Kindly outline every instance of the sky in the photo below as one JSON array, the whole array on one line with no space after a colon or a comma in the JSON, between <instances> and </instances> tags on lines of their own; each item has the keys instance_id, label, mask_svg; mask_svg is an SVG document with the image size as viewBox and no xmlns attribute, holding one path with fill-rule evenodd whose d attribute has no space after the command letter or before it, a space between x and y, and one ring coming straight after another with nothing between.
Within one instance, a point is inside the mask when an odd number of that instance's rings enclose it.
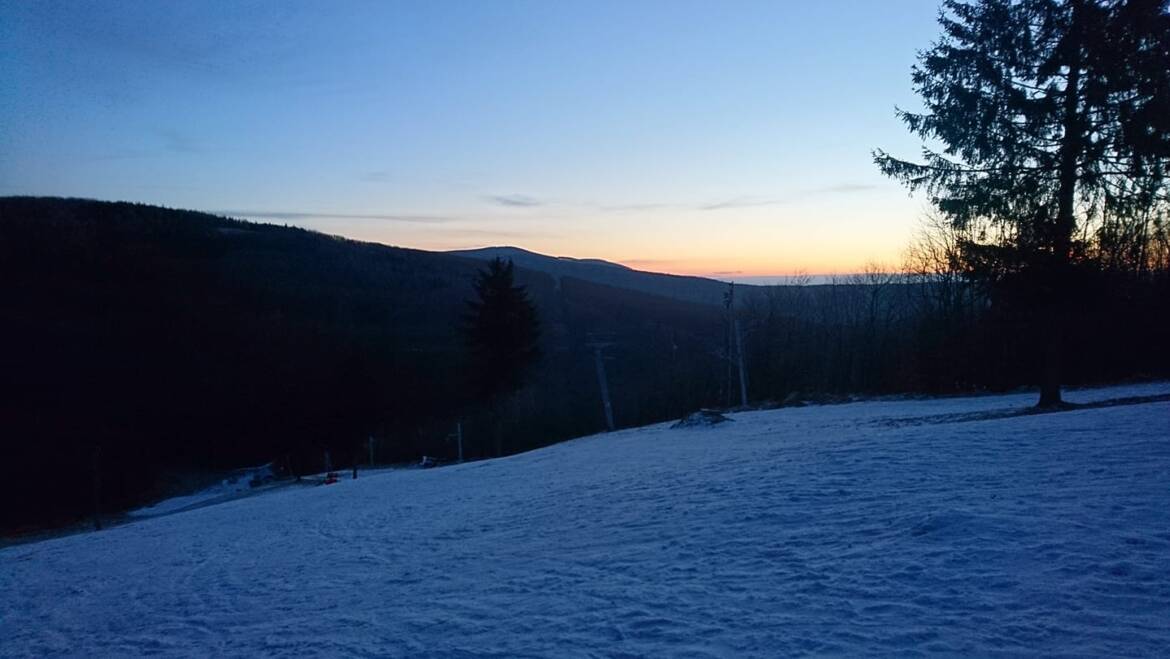
<instances>
[{"instance_id":1,"label":"sky","mask_svg":"<svg viewBox=\"0 0 1170 659\"><path fill-rule=\"evenodd\" d=\"M54 195L143 202L304 227L363 240L436 251L509 244L548 254L608 259L641 269L747 280L756 276L856 271L869 263L896 265L927 208L871 163L875 147L913 158L920 146L897 120L894 107L917 108L909 77L916 55L936 37L938 0L714 1L510 1L248 2L0 0L0 195Z\"/></svg>"}]
</instances>

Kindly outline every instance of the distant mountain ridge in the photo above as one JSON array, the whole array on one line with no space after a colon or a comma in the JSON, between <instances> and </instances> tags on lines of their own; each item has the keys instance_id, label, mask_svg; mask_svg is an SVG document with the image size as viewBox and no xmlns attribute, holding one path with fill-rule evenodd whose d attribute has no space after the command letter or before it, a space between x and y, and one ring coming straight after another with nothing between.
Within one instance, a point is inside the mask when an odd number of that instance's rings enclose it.
<instances>
[{"instance_id":1,"label":"distant mountain ridge","mask_svg":"<svg viewBox=\"0 0 1170 659\"><path fill-rule=\"evenodd\" d=\"M584 259L548 256L512 246L494 246L485 248L449 251L448 254L485 261L497 258L509 259L519 267L546 273L557 279L570 277L586 281L660 296L680 301L720 306L728 289L728 283L701 277L650 272L633 269L623 265L599 259ZM743 284L746 288L755 289L759 287Z\"/></svg>"}]
</instances>

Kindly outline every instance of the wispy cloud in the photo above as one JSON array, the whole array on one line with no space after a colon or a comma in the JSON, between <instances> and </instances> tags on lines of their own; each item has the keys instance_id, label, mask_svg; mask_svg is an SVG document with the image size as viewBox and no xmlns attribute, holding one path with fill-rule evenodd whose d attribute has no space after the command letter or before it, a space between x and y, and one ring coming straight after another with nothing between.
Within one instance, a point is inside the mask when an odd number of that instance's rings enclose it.
<instances>
[{"instance_id":1,"label":"wispy cloud","mask_svg":"<svg viewBox=\"0 0 1170 659\"><path fill-rule=\"evenodd\" d=\"M592 205L590 206L606 212L628 212L652 210L673 209L678 209L684 207L678 204L656 203L632 203L634 204L612 205Z\"/></svg>"},{"instance_id":2,"label":"wispy cloud","mask_svg":"<svg viewBox=\"0 0 1170 659\"><path fill-rule=\"evenodd\" d=\"M640 259L624 259L620 260L620 263L626 265L633 265L650 266L666 264L673 264L679 262L674 259L652 259L642 258Z\"/></svg>"},{"instance_id":3,"label":"wispy cloud","mask_svg":"<svg viewBox=\"0 0 1170 659\"><path fill-rule=\"evenodd\" d=\"M153 158L159 158L165 155L162 151L153 151L134 149L117 149L87 156L88 159L95 162L125 160Z\"/></svg>"},{"instance_id":4,"label":"wispy cloud","mask_svg":"<svg viewBox=\"0 0 1170 659\"><path fill-rule=\"evenodd\" d=\"M292 221L302 221L327 219L356 220L372 220L394 222L430 224L438 224L455 221L456 217L437 215L362 214L325 212L283 211L215 210L211 212L223 215L238 217Z\"/></svg>"},{"instance_id":5,"label":"wispy cloud","mask_svg":"<svg viewBox=\"0 0 1170 659\"><path fill-rule=\"evenodd\" d=\"M814 194L853 193L856 192L862 192L877 189L878 186L871 184L843 183L841 184L813 189L808 192Z\"/></svg>"},{"instance_id":6,"label":"wispy cloud","mask_svg":"<svg viewBox=\"0 0 1170 659\"><path fill-rule=\"evenodd\" d=\"M92 161L109 161L160 158L165 158L175 155L192 155L204 153L205 149L196 140L181 132L173 129L160 129L153 132L155 139L149 148L119 148L89 155L88 159Z\"/></svg>"},{"instance_id":7,"label":"wispy cloud","mask_svg":"<svg viewBox=\"0 0 1170 659\"><path fill-rule=\"evenodd\" d=\"M195 185L173 184L139 184L132 187L142 190L181 191L197 191L206 190L205 186Z\"/></svg>"},{"instance_id":8,"label":"wispy cloud","mask_svg":"<svg viewBox=\"0 0 1170 659\"><path fill-rule=\"evenodd\" d=\"M535 207L547 205L548 203L525 195L515 194L509 195L490 195L484 198L490 201L503 206L512 207Z\"/></svg>"},{"instance_id":9,"label":"wispy cloud","mask_svg":"<svg viewBox=\"0 0 1170 659\"><path fill-rule=\"evenodd\" d=\"M550 237L550 234L542 232L522 231L516 230L461 228L443 229L447 234L454 235L461 237L470 237L490 239L506 239L521 238L525 239L542 238Z\"/></svg>"},{"instance_id":10,"label":"wispy cloud","mask_svg":"<svg viewBox=\"0 0 1170 659\"><path fill-rule=\"evenodd\" d=\"M876 189L876 185L847 182L823 187L801 189L779 195L744 195L704 202L636 202L617 204L608 204L591 201L557 201L537 198L521 194L486 195L482 198L496 205L512 208L558 207L607 213L620 213L654 211L716 211L782 205L816 197L858 193Z\"/></svg>"},{"instance_id":11,"label":"wispy cloud","mask_svg":"<svg viewBox=\"0 0 1170 659\"><path fill-rule=\"evenodd\" d=\"M609 213L617 213L647 211L717 211L788 204L813 197L858 193L877 189L876 184L842 183L829 186L796 190L782 195L765 196L761 195L744 195L706 202L692 203L647 202L618 204L607 204L583 202L577 205L581 207ZM513 205L526 205L515 202Z\"/></svg>"},{"instance_id":12,"label":"wispy cloud","mask_svg":"<svg viewBox=\"0 0 1170 659\"><path fill-rule=\"evenodd\" d=\"M707 204L697 205L698 210L708 211L743 208L766 206L784 203L783 199L764 199L745 197L740 197Z\"/></svg>"},{"instance_id":13,"label":"wispy cloud","mask_svg":"<svg viewBox=\"0 0 1170 659\"><path fill-rule=\"evenodd\" d=\"M711 211L778 205L790 203L810 198L864 192L877 188L873 184L842 183L828 186L798 190L780 197L765 197L743 196L696 206L696 210Z\"/></svg>"},{"instance_id":14,"label":"wispy cloud","mask_svg":"<svg viewBox=\"0 0 1170 659\"><path fill-rule=\"evenodd\" d=\"M160 138L161 138L164 150L174 153L189 154L200 153L202 150L196 142L188 136L174 129L164 129L157 132Z\"/></svg>"}]
</instances>

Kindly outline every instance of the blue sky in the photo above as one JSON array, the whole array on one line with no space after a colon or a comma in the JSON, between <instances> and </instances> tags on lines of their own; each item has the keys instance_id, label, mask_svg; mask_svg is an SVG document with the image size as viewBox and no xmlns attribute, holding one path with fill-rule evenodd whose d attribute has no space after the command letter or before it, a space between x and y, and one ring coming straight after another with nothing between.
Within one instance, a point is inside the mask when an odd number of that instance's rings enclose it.
<instances>
[{"instance_id":1,"label":"blue sky","mask_svg":"<svg viewBox=\"0 0 1170 659\"><path fill-rule=\"evenodd\" d=\"M915 107L909 76L916 52L936 37L937 1L827 2L131 2L0 2L0 194L60 195L129 200L220 212L397 245L439 250L509 243L552 254L605 258L647 269L728 277L853 270L870 261L895 264L926 207L879 174L868 155L875 146L913 157L919 145L893 117L894 106Z\"/></svg>"}]
</instances>

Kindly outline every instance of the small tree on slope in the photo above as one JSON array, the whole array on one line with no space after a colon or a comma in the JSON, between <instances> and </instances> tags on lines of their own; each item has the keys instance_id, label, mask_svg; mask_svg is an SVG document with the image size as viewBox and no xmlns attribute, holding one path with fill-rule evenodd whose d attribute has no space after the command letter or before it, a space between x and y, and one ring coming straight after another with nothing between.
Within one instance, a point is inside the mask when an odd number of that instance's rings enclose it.
<instances>
[{"instance_id":1,"label":"small tree on slope","mask_svg":"<svg viewBox=\"0 0 1170 659\"><path fill-rule=\"evenodd\" d=\"M992 291L1012 288L1014 297L1036 310L1044 356L1040 406L1060 405L1062 339L1075 289L1074 270L1090 258L1092 242L1121 222L1146 222L1167 210L1170 167L1170 14L1166 0L947 0L939 19L943 35L921 55L911 77L925 111L897 113L911 131L933 146L923 146L922 162L901 161L878 149L873 155L881 170L915 190L922 189L945 219L972 238L961 248L967 272L994 285Z\"/></svg>"},{"instance_id":2,"label":"small tree on slope","mask_svg":"<svg viewBox=\"0 0 1170 659\"><path fill-rule=\"evenodd\" d=\"M479 271L474 286L477 299L468 302L469 309L464 322L463 332L470 355L470 379L478 399L488 405L492 423L495 455L503 454L502 440L499 427L498 405L501 399L519 389L528 373L540 356L538 343L540 332L537 314L523 286L514 285L513 262L497 258L489 263L487 269Z\"/></svg>"}]
</instances>

